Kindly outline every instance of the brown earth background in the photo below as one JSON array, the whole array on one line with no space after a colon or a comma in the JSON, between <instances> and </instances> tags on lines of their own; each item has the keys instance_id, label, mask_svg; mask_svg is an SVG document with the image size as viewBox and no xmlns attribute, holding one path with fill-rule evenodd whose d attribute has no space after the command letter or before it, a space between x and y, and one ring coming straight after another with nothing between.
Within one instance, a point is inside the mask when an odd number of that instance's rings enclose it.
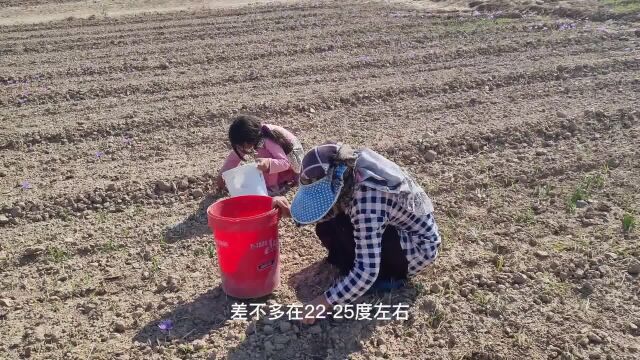
<instances>
[{"instance_id":1,"label":"brown earth background","mask_svg":"<svg viewBox=\"0 0 640 360\"><path fill-rule=\"evenodd\" d=\"M574 1L436 1L384 2L344 1L253 3L242 1L7 1L0 2L0 359L485 359L636 359L640 357L639 240L637 227L640 198L640 2L632 0ZM212 179L228 151L226 132L230 116L247 111L295 132L307 148L330 139L372 148L409 169L433 198L444 247L439 259L407 288L381 297L368 296L363 303L410 304L408 321L323 320L311 327L287 319L231 321L233 302L221 289L217 260L205 213L207 206L222 195L213 192ZM281 223L282 284L272 296L254 301L287 305L307 300L322 292L334 277L311 227L296 228L287 219ZM171 332L162 332L157 325L168 318L175 322Z\"/></svg>"}]
</instances>

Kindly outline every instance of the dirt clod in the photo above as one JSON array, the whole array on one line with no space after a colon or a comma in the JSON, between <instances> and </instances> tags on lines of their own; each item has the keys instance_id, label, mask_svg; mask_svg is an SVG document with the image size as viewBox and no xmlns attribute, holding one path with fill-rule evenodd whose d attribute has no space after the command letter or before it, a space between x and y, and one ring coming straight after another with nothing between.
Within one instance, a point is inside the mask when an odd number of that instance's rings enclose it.
<instances>
[{"instance_id":1,"label":"dirt clod","mask_svg":"<svg viewBox=\"0 0 640 360\"><path fill-rule=\"evenodd\" d=\"M584 336L580 337L577 343L581 346L583 347L587 347L589 343L589 341L588 337Z\"/></svg>"},{"instance_id":2,"label":"dirt clod","mask_svg":"<svg viewBox=\"0 0 640 360\"><path fill-rule=\"evenodd\" d=\"M24 250L24 255L27 256L32 256L41 254L45 252L45 248L41 246L31 246L33 247L29 247Z\"/></svg>"},{"instance_id":3,"label":"dirt clod","mask_svg":"<svg viewBox=\"0 0 640 360\"><path fill-rule=\"evenodd\" d=\"M270 340L266 340L263 345L266 352L273 352L275 350L275 346L273 344Z\"/></svg>"},{"instance_id":4,"label":"dirt clod","mask_svg":"<svg viewBox=\"0 0 640 360\"><path fill-rule=\"evenodd\" d=\"M183 191L187 189L188 189L189 185L188 179L185 178L185 179L180 180L177 184L177 186L178 190Z\"/></svg>"},{"instance_id":5,"label":"dirt clod","mask_svg":"<svg viewBox=\"0 0 640 360\"><path fill-rule=\"evenodd\" d=\"M592 294L595 290L595 289L592 283L588 281L587 281L583 283L583 284L579 289L578 291L584 296L588 296Z\"/></svg>"},{"instance_id":6,"label":"dirt clod","mask_svg":"<svg viewBox=\"0 0 640 360\"><path fill-rule=\"evenodd\" d=\"M13 306L13 300L12 300L8 298L1 298L0 301L0 306L8 308L12 308Z\"/></svg>"},{"instance_id":7,"label":"dirt clod","mask_svg":"<svg viewBox=\"0 0 640 360\"><path fill-rule=\"evenodd\" d=\"M577 208L585 208L589 206L589 203L583 200L577 200L575 205L576 205Z\"/></svg>"},{"instance_id":8,"label":"dirt clod","mask_svg":"<svg viewBox=\"0 0 640 360\"><path fill-rule=\"evenodd\" d=\"M14 218L20 218L24 216L24 213L22 209L18 206L15 206L17 207L12 208L9 213Z\"/></svg>"},{"instance_id":9,"label":"dirt clod","mask_svg":"<svg viewBox=\"0 0 640 360\"><path fill-rule=\"evenodd\" d=\"M435 283L433 284L432 284L430 288L430 292L434 294L440 293L442 290L441 286L439 284Z\"/></svg>"},{"instance_id":10,"label":"dirt clod","mask_svg":"<svg viewBox=\"0 0 640 360\"><path fill-rule=\"evenodd\" d=\"M292 329L291 323L287 321L280 321L279 324L279 328L281 332L285 333Z\"/></svg>"},{"instance_id":11,"label":"dirt clod","mask_svg":"<svg viewBox=\"0 0 640 360\"><path fill-rule=\"evenodd\" d=\"M437 154L434 150L428 150L425 154L425 158L428 162L432 162L436 160Z\"/></svg>"},{"instance_id":12,"label":"dirt clod","mask_svg":"<svg viewBox=\"0 0 640 360\"><path fill-rule=\"evenodd\" d=\"M124 321L120 320L115 322L113 327L115 332L120 333L121 333L125 332L127 327Z\"/></svg>"},{"instance_id":13,"label":"dirt clod","mask_svg":"<svg viewBox=\"0 0 640 360\"><path fill-rule=\"evenodd\" d=\"M598 360L602 359L602 354L599 352L593 351L589 353L589 359L592 360Z\"/></svg>"},{"instance_id":14,"label":"dirt clod","mask_svg":"<svg viewBox=\"0 0 640 360\"><path fill-rule=\"evenodd\" d=\"M322 333L322 329L321 329L320 325L312 325L308 330L309 333L313 335L317 335Z\"/></svg>"},{"instance_id":15,"label":"dirt clod","mask_svg":"<svg viewBox=\"0 0 640 360\"><path fill-rule=\"evenodd\" d=\"M435 312L438 307L438 305L434 300L430 299L424 299L419 305L420 309L428 313L432 313Z\"/></svg>"},{"instance_id":16,"label":"dirt clod","mask_svg":"<svg viewBox=\"0 0 640 360\"><path fill-rule=\"evenodd\" d=\"M636 275L640 274L640 261L636 260L634 261L628 266L628 270L627 270L629 274Z\"/></svg>"},{"instance_id":17,"label":"dirt clod","mask_svg":"<svg viewBox=\"0 0 640 360\"><path fill-rule=\"evenodd\" d=\"M194 351L200 351L206 348L206 342L202 340L196 340L192 343Z\"/></svg>"},{"instance_id":18,"label":"dirt clod","mask_svg":"<svg viewBox=\"0 0 640 360\"><path fill-rule=\"evenodd\" d=\"M527 283L529 279L522 273L518 272L518 273L513 274L512 279L513 283L519 285L521 285Z\"/></svg>"},{"instance_id":19,"label":"dirt clod","mask_svg":"<svg viewBox=\"0 0 640 360\"><path fill-rule=\"evenodd\" d=\"M164 181L161 180L156 183L156 191L161 193L164 192L170 192L172 191L172 187L171 183Z\"/></svg>"},{"instance_id":20,"label":"dirt clod","mask_svg":"<svg viewBox=\"0 0 640 360\"><path fill-rule=\"evenodd\" d=\"M200 189L194 189L192 193L192 194L195 198L199 198L203 196L204 194L204 192Z\"/></svg>"},{"instance_id":21,"label":"dirt clod","mask_svg":"<svg viewBox=\"0 0 640 360\"><path fill-rule=\"evenodd\" d=\"M602 344L603 342L602 338L596 334L594 333L589 333L587 336L590 342L594 344Z\"/></svg>"},{"instance_id":22,"label":"dirt clod","mask_svg":"<svg viewBox=\"0 0 640 360\"><path fill-rule=\"evenodd\" d=\"M475 291L475 287L471 286L465 286L460 289L460 294L461 296L466 298L467 297Z\"/></svg>"},{"instance_id":23,"label":"dirt clod","mask_svg":"<svg viewBox=\"0 0 640 360\"><path fill-rule=\"evenodd\" d=\"M540 250L535 252L535 256L541 259L546 259L550 257L550 255L549 253L545 251Z\"/></svg>"},{"instance_id":24,"label":"dirt clod","mask_svg":"<svg viewBox=\"0 0 640 360\"><path fill-rule=\"evenodd\" d=\"M275 337L274 335L273 341L276 345L276 346L280 344L281 345L283 345L289 342L289 337L286 335L276 335Z\"/></svg>"}]
</instances>

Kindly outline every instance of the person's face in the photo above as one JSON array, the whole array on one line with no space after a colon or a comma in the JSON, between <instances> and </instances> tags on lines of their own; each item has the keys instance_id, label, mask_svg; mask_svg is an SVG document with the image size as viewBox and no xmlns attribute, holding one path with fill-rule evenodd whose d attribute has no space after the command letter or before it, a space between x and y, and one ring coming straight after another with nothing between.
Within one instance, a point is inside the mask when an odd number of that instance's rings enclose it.
<instances>
[{"instance_id":1,"label":"person's face","mask_svg":"<svg viewBox=\"0 0 640 360\"><path fill-rule=\"evenodd\" d=\"M251 155L255 152L255 148L252 144L247 143L240 145L236 146L237 151L243 156Z\"/></svg>"}]
</instances>

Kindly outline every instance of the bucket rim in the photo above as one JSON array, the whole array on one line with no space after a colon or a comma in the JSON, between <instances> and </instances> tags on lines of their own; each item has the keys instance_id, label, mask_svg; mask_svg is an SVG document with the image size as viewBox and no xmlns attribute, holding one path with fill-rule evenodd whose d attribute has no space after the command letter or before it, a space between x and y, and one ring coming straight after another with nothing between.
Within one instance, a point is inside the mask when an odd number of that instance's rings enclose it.
<instances>
[{"instance_id":1,"label":"bucket rim","mask_svg":"<svg viewBox=\"0 0 640 360\"><path fill-rule=\"evenodd\" d=\"M242 195L236 196L223 198L218 200L212 204L207 208L207 216L216 220L221 220L235 222L260 219L266 217L275 215L279 218L279 211L276 207L271 210L257 215L246 217L240 218L234 218L226 217L215 215L212 212L214 206L222 202L227 201L231 199L255 197L273 199L269 196L259 195Z\"/></svg>"}]
</instances>

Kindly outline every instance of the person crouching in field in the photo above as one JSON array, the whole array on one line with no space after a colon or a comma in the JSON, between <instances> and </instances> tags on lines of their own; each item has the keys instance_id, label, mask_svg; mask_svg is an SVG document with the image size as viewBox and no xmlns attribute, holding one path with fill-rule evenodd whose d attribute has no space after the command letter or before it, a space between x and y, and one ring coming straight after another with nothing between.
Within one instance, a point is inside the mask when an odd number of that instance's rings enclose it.
<instances>
[{"instance_id":1,"label":"person crouching in field","mask_svg":"<svg viewBox=\"0 0 640 360\"><path fill-rule=\"evenodd\" d=\"M245 160L245 156L251 155L255 156L258 169L263 172L268 191L272 195L280 194L293 186L297 185L301 164L302 157L304 153L302 146L297 138L290 132L282 127L263 123L260 118L250 115L239 115L233 118L228 132L229 140L233 149L226 159L217 177L217 183L218 189L223 189L225 185L222 177L222 173L238 166L240 162Z\"/></svg>"},{"instance_id":2,"label":"person crouching in field","mask_svg":"<svg viewBox=\"0 0 640 360\"><path fill-rule=\"evenodd\" d=\"M291 216L299 225L314 224L317 236L328 251L328 261L340 270L344 278L311 302L317 312L302 322L313 324L322 304L327 309L337 304L349 303L371 291L384 290L403 285L406 279L418 273L435 260L439 252L441 240L435 220L432 202L422 188L399 166L369 149L354 151L347 145L329 143L313 148L303 157L300 178L300 187L290 205L285 197L273 198L274 207L279 207L283 216Z\"/></svg>"}]
</instances>

